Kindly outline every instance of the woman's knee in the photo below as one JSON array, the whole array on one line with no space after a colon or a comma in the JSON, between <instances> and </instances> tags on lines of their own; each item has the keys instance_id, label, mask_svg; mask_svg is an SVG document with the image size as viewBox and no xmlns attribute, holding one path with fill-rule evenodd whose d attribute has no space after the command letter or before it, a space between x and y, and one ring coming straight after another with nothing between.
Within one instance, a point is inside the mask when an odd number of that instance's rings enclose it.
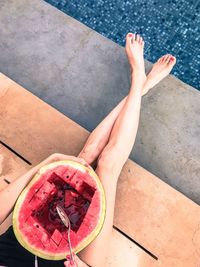
<instances>
[{"instance_id":1,"label":"woman's knee","mask_svg":"<svg viewBox=\"0 0 200 267\"><path fill-rule=\"evenodd\" d=\"M115 163L115 159L112 154L107 151L103 151L99 156L99 157L97 161L97 167L102 169L103 170L110 170L114 169Z\"/></svg>"},{"instance_id":2,"label":"woman's knee","mask_svg":"<svg viewBox=\"0 0 200 267\"><path fill-rule=\"evenodd\" d=\"M114 149L104 149L102 153L100 155L97 162L97 167L105 172L110 173L117 176L118 175L119 175L123 167L124 163L121 159L120 154L120 152Z\"/></svg>"}]
</instances>

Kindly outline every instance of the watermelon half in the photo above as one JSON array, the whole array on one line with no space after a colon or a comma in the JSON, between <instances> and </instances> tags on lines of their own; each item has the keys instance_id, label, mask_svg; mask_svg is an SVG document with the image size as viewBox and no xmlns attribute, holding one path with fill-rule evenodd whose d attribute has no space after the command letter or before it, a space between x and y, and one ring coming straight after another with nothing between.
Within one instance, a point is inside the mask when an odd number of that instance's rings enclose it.
<instances>
[{"instance_id":1,"label":"watermelon half","mask_svg":"<svg viewBox=\"0 0 200 267\"><path fill-rule=\"evenodd\" d=\"M32 253L42 258L50 260L60 260L65 258L69 253L69 249L67 235L67 229L62 222L56 211L56 204L62 205L70 220L71 224L71 242L73 251L77 253L87 246L99 233L103 225L105 217L105 193L99 178L93 170L74 161L68 160L51 163L42 167L23 191L16 202L13 215L13 227L16 237L21 245Z\"/></svg>"}]
</instances>

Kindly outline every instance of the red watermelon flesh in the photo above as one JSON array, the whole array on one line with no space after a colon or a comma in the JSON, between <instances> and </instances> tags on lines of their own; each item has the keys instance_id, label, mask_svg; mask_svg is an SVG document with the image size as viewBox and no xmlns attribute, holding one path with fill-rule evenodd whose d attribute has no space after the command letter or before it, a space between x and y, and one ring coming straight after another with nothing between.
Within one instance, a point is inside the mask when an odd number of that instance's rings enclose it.
<instances>
[{"instance_id":1,"label":"red watermelon flesh","mask_svg":"<svg viewBox=\"0 0 200 267\"><path fill-rule=\"evenodd\" d=\"M19 211L18 222L18 227L23 234L26 243L34 248L35 254L47 259L58 259L63 258L62 252L66 254L69 249L67 239L67 231L58 214L56 208L58 204L63 208L68 216L71 223L71 239L72 247L76 250L82 241L89 236L91 232L95 230L95 225L97 225L99 220L102 215L101 206L101 193L97 186L94 179L91 179L91 175L87 172L82 172L71 166L57 166L57 167L49 170L42 175L28 191ZM37 254L37 250L42 252Z\"/></svg>"},{"instance_id":2,"label":"red watermelon flesh","mask_svg":"<svg viewBox=\"0 0 200 267\"><path fill-rule=\"evenodd\" d=\"M32 216L40 223L42 227L43 227L52 235L52 225L60 231L65 231L65 226L61 222L60 218L55 207L59 204L62 208L63 207L70 220L71 224L71 230L77 231L82 222L85 215L90 204L89 200L85 198L74 188L68 183L63 182L63 180L54 174L52 175L57 178L55 178L55 184L52 180L52 186L50 186L48 181L43 185L37 194L37 197L33 197L30 202L33 210ZM91 188L88 184L84 183L83 188L85 188L86 192L90 190L90 200L93 197L95 190ZM42 198L43 196L43 201L40 207L38 207L38 203Z\"/></svg>"}]
</instances>

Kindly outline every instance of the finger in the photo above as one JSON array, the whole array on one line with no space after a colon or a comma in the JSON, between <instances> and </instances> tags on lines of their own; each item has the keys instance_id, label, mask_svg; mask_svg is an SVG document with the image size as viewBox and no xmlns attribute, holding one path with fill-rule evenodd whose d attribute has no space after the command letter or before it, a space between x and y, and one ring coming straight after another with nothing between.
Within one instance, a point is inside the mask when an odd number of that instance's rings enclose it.
<instances>
[{"instance_id":1,"label":"finger","mask_svg":"<svg viewBox=\"0 0 200 267\"><path fill-rule=\"evenodd\" d=\"M83 158L79 157L76 157L77 162L78 161L86 167L90 168L92 171L93 169L89 163Z\"/></svg>"},{"instance_id":2,"label":"finger","mask_svg":"<svg viewBox=\"0 0 200 267\"><path fill-rule=\"evenodd\" d=\"M51 161L52 160L53 161L64 160L68 159L70 156L71 158L71 156L59 153L55 153L53 154L49 157Z\"/></svg>"},{"instance_id":3,"label":"finger","mask_svg":"<svg viewBox=\"0 0 200 267\"><path fill-rule=\"evenodd\" d=\"M73 253L73 256L75 263L72 263L71 261L71 257L69 255L65 258L68 260L64 262L64 265L67 267L78 267L76 266L80 267L84 267L88 266L84 264L86 263L83 263L75 253Z\"/></svg>"},{"instance_id":4,"label":"finger","mask_svg":"<svg viewBox=\"0 0 200 267\"><path fill-rule=\"evenodd\" d=\"M52 162L63 160L71 160L79 163L85 166L86 167L90 168L92 171L93 169L89 164L84 158L72 156L58 153L55 153L50 156L44 161L43 160L43 165L45 165Z\"/></svg>"},{"instance_id":5,"label":"finger","mask_svg":"<svg viewBox=\"0 0 200 267\"><path fill-rule=\"evenodd\" d=\"M61 160L71 160L79 162L83 164L84 166L85 162L83 160L85 159L81 159L79 158L74 156L68 155L57 153L53 154L52 156L50 156L52 160L58 161Z\"/></svg>"},{"instance_id":6,"label":"finger","mask_svg":"<svg viewBox=\"0 0 200 267\"><path fill-rule=\"evenodd\" d=\"M92 169L92 168L89 164L84 158L80 157L66 155L62 154L58 154L58 156L57 160L71 160L79 163L87 167Z\"/></svg>"},{"instance_id":7,"label":"finger","mask_svg":"<svg viewBox=\"0 0 200 267\"><path fill-rule=\"evenodd\" d=\"M88 164L84 158L78 157L76 158L75 159L75 160L83 164L84 165L88 165Z\"/></svg>"},{"instance_id":8,"label":"finger","mask_svg":"<svg viewBox=\"0 0 200 267\"><path fill-rule=\"evenodd\" d=\"M77 266L74 266L76 267L78 266L79 267L86 267L89 265L86 265L76 254L72 254L74 255L74 259L77 265Z\"/></svg>"},{"instance_id":9,"label":"finger","mask_svg":"<svg viewBox=\"0 0 200 267\"><path fill-rule=\"evenodd\" d=\"M67 267L77 267L77 265L72 263L70 260L68 260L64 262L64 265Z\"/></svg>"}]
</instances>

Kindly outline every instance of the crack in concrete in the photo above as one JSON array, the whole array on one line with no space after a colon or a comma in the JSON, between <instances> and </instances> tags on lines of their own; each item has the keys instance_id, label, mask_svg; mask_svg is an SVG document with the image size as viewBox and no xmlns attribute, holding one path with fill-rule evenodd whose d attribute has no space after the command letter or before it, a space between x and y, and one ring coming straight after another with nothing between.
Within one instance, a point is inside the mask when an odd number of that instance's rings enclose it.
<instances>
[{"instance_id":1,"label":"crack in concrete","mask_svg":"<svg viewBox=\"0 0 200 267\"><path fill-rule=\"evenodd\" d=\"M87 30L89 31L85 34L83 38L81 38L78 46L77 49L73 50L73 55L69 58L65 67L68 67L66 68L70 67L71 61L72 63L75 57L74 55L76 55L80 50L85 48L85 46L88 42L89 41L91 36L89 36L93 34L90 29Z\"/></svg>"}]
</instances>

